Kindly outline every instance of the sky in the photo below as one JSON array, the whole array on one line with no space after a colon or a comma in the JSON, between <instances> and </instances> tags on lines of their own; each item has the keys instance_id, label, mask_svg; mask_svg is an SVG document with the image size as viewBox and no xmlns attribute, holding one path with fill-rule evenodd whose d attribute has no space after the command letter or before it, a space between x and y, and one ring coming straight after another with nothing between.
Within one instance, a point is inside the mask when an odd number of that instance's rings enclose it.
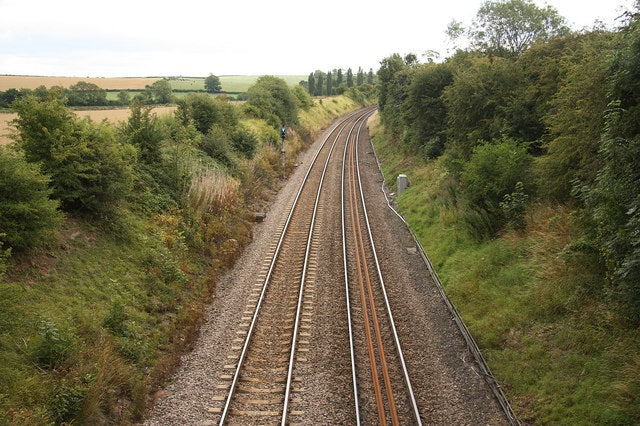
<instances>
[{"instance_id":1,"label":"sky","mask_svg":"<svg viewBox=\"0 0 640 426\"><path fill-rule=\"evenodd\" d=\"M484 0L392 0L388 1L324 0L313 2L289 0L184 0L170 2L165 0L113 0L97 2L82 0L0 0L0 74L87 77L203 76L213 75L306 75L317 69L327 71L335 68L377 70L382 59L394 53L414 53L423 61L425 51L436 50L444 57L449 56L445 29L453 19L468 27ZM632 6L634 0L533 0L539 7L554 6L572 29L591 28L597 19L612 29L616 27L615 18Z\"/></svg>"}]
</instances>

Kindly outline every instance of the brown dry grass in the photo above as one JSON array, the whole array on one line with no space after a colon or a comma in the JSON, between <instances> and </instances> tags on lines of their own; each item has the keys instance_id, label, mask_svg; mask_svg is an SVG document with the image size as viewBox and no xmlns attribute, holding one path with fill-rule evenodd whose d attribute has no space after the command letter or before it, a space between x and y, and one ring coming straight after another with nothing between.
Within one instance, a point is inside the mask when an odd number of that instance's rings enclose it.
<instances>
[{"instance_id":1,"label":"brown dry grass","mask_svg":"<svg viewBox=\"0 0 640 426\"><path fill-rule=\"evenodd\" d=\"M80 117L89 117L92 121L100 122L105 119L114 124L120 121L124 121L128 119L130 112L130 108L121 108L119 109L97 110L81 110L73 111ZM0 145L4 145L12 141L8 134L13 130L9 123L18 116L14 113L0 113ZM157 107L153 109L153 112L160 116L171 114L176 110L176 106L171 106L167 107Z\"/></svg>"},{"instance_id":2,"label":"brown dry grass","mask_svg":"<svg viewBox=\"0 0 640 426\"><path fill-rule=\"evenodd\" d=\"M153 77L145 78L134 77L128 78L118 78L62 77L26 76L14 76L0 75L0 91L5 91L12 88L17 89L25 88L26 89L34 89L43 85L47 88L54 86L68 87L75 84L80 81L84 81L88 83L92 83L103 89L118 89L122 90L127 89L144 89L147 85L151 85L159 79Z\"/></svg>"}]
</instances>

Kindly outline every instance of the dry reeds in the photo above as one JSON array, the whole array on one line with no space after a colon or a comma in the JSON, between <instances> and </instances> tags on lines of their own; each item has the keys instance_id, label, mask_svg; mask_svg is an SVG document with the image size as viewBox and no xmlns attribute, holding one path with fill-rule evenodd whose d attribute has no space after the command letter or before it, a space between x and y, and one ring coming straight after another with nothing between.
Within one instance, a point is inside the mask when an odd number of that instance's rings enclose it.
<instances>
[{"instance_id":1,"label":"dry reeds","mask_svg":"<svg viewBox=\"0 0 640 426\"><path fill-rule=\"evenodd\" d=\"M239 189L239 182L235 179L224 172L216 169L209 169L192 179L189 191L189 202L192 209L200 214L209 213L220 213L234 205L237 202Z\"/></svg>"}]
</instances>

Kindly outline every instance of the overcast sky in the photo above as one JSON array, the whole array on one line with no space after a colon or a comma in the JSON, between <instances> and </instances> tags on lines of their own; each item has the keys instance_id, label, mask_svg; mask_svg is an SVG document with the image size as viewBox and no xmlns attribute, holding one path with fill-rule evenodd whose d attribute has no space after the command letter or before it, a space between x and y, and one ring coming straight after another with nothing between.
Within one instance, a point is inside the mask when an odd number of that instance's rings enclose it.
<instances>
[{"instance_id":1,"label":"overcast sky","mask_svg":"<svg viewBox=\"0 0 640 426\"><path fill-rule=\"evenodd\" d=\"M185 0L168 2L164 0L113 0L97 2L82 0L0 0L0 74L91 77L142 76L194 76L244 74L305 75L317 69L325 71L335 68L377 70L380 60L393 53L416 53L419 58L427 50L438 50L444 57L448 56L444 32L453 18L468 26L484 0L388 0L384 1L340 0L299 1L289 0ZM534 0L539 6L552 5L574 29L590 28L597 19L613 28L621 11L631 8L634 0Z\"/></svg>"}]
</instances>

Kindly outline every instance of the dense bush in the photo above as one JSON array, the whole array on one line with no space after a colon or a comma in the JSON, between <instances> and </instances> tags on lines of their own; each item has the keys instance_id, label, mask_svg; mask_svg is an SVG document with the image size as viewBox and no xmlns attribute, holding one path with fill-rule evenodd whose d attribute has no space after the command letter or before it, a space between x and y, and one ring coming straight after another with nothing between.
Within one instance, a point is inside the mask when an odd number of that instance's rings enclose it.
<instances>
[{"instance_id":1,"label":"dense bush","mask_svg":"<svg viewBox=\"0 0 640 426\"><path fill-rule=\"evenodd\" d=\"M178 101L178 109L175 115L186 125L192 119L197 130L205 135L213 125L217 125L227 130L236 127L239 119L237 109L224 97L220 97L214 98L207 94L201 93L196 94L190 94Z\"/></svg>"},{"instance_id":2,"label":"dense bush","mask_svg":"<svg viewBox=\"0 0 640 426\"><path fill-rule=\"evenodd\" d=\"M18 115L15 124L18 130L18 146L23 150L27 161L40 164L43 171L51 176L52 197L60 200L64 209L99 217L108 217L113 215L119 204L129 192L132 181L132 164L134 151L130 145L119 143L112 127L92 122L87 119L79 120L67 109L59 98L51 97L46 102L40 102L32 96L13 103Z\"/></svg>"},{"instance_id":3,"label":"dense bush","mask_svg":"<svg viewBox=\"0 0 640 426\"><path fill-rule=\"evenodd\" d=\"M23 156L4 147L0 146L0 240L10 247L20 249L34 246L41 242L46 235L56 230L61 223L63 216L58 210L59 201L50 199L52 191L49 187L50 178L41 173L38 166L34 164L27 163ZM0 253L3 249L0 245Z\"/></svg>"},{"instance_id":4,"label":"dense bush","mask_svg":"<svg viewBox=\"0 0 640 426\"><path fill-rule=\"evenodd\" d=\"M487 212L491 231L495 232L504 224L506 218L501 204L506 196L518 191L518 183L531 181L527 176L531 159L525 147L520 145L512 139L504 139L493 143L485 143L474 148L470 159L466 165L461 178L461 192L472 210Z\"/></svg>"},{"instance_id":5,"label":"dense bush","mask_svg":"<svg viewBox=\"0 0 640 426\"><path fill-rule=\"evenodd\" d=\"M272 76L261 76L256 82L247 92L247 105L258 114L258 118L262 118L275 127L282 125L292 126L298 123L298 112L297 99L289 88L283 79Z\"/></svg>"}]
</instances>

